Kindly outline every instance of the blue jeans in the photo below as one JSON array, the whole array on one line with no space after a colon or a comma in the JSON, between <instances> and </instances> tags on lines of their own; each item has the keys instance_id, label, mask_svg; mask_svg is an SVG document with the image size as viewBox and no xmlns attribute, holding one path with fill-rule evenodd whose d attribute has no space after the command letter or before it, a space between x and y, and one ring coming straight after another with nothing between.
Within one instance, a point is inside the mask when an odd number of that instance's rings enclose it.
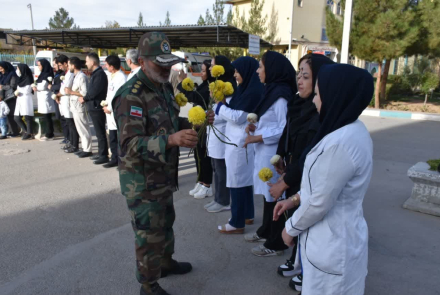
<instances>
[{"instance_id":1,"label":"blue jeans","mask_svg":"<svg viewBox=\"0 0 440 295\"><path fill-rule=\"evenodd\" d=\"M7 136L8 128L7 121L7 117L3 117L5 118L0 118L0 124L1 136Z\"/></svg>"},{"instance_id":2,"label":"blue jeans","mask_svg":"<svg viewBox=\"0 0 440 295\"><path fill-rule=\"evenodd\" d=\"M239 188L230 188L231 202L231 212L232 216L229 222L230 225L236 228L245 228L245 219L254 219L254 208L253 189L252 185L247 187Z\"/></svg>"}]
</instances>

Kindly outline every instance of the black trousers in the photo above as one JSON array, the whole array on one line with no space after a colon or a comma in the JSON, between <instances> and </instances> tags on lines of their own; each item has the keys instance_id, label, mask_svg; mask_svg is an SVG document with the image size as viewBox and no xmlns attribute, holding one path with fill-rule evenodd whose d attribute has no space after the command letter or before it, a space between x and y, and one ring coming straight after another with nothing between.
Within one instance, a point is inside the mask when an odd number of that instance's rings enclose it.
<instances>
[{"instance_id":1,"label":"black trousers","mask_svg":"<svg viewBox=\"0 0 440 295\"><path fill-rule=\"evenodd\" d=\"M9 114L7 116L8 121L10 128L10 132L14 135L18 135L20 131L19 132L19 127L15 120L14 119L14 115L16 103L17 98L13 98L6 101L5 101L7 105L10 110Z\"/></svg>"},{"instance_id":2,"label":"black trousers","mask_svg":"<svg viewBox=\"0 0 440 295\"><path fill-rule=\"evenodd\" d=\"M288 248L284 243L282 237L282 233L285 226L286 218L284 214L279 217L278 221L273 221L273 212L277 202L267 202L264 197L263 222L263 223L257 231L257 235L262 238L266 239L264 246L268 249L277 251L284 250Z\"/></svg>"},{"instance_id":3,"label":"black trousers","mask_svg":"<svg viewBox=\"0 0 440 295\"><path fill-rule=\"evenodd\" d=\"M73 118L65 118L67 124L69 129L69 135L68 139L73 147L78 149L79 147L79 135L76 128L75 123Z\"/></svg>"},{"instance_id":4,"label":"black trousers","mask_svg":"<svg viewBox=\"0 0 440 295\"><path fill-rule=\"evenodd\" d=\"M33 120L33 116L24 116L26 123L23 122L22 117L23 116L14 116L14 120L17 124L22 130L22 131L27 133L28 134L33 134L33 125L32 127Z\"/></svg>"},{"instance_id":5,"label":"black trousers","mask_svg":"<svg viewBox=\"0 0 440 295\"><path fill-rule=\"evenodd\" d=\"M47 113L49 114L44 114L45 119L46 117L47 127L45 135L48 138L50 138L54 137L54 128L52 116L52 113Z\"/></svg>"},{"instance_id":6,"label":"black trousers","mask_svg":"<svg viewBox=\"0 0 440 295\"><path fill-rule=\"evenodd\" d=\"M64 116L60 116L60 118L59 119L61 124L63 135L65 139L69 140L70 136L70 132L69 127L67 120Z\"/></svg>"},{"instance_id":7,"label":"black trousers","mask_svg":"<svg viewBox=\"0 0 440 295\"><path fill-rule=\"evenodd\" d=\"M110 149L112 154L111 159L111 161L117 161L118 159L118 153L117 155L118 149L118 145L117 130L109 130L109 141Z\"/></svg>"},{"instance_id":8,"label":"black trousers","mask_svg":"<svg viewBox=\"0 0 440 295\"><path fill-rule=\"evenodd\" d=\"M213 176L213 170L212 166L211 159L207 154L206 142L201 142L197 144L195 151L194 156L196 163L198 178L198 182L201 182L207 184L212 184Z\"/></svg>"},{"instance_id":9,"label":"black trousers","mask_svg":"<svg viewBox=\"0 0 440 295\"><path fill-rule=\"evenodd\" d=\"M97 111L90 111L89 114L92 120L97 138L98 140L98 156L108 156L108 148L106 132L105 126L106 124L106 117L105 113L101 110Z\"/></svg>"}]
</instances>

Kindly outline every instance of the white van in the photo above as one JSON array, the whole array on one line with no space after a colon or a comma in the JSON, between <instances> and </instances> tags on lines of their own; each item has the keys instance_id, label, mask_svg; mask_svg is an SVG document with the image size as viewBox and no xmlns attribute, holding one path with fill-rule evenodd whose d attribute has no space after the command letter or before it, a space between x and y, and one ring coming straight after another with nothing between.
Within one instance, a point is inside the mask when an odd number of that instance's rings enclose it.
<instances>
[{"instance_id":1,"label":"white van","mask_svg":"<svg viewBox=\"0 0 440 295\"><path fill-rule=\"evenodd\" d=\"M37 79L40 73L37 62L42 59L46 59L50 62L51 66L54 58L60 55L64 55L68 57L69 58L73 57L77 57L80 59L82 68L86 70L85 62L86 54L84 53L58 52L60 51L53 50L47 51L48 50L44 50L38 52L35 58L34 67L34 78Z\"/></svg>"},{"instance_id":2,"label":"white van","mask_svg":"<svg viewBox=\"0 0 440 295\"><path fill-rule=\"evenodd\" d=\"M198 86L203 83L201 76L202 65L205 60L212 60L213 58L208 54L204 54L192 53L180 51L172 52L172 54L176 55L183 59L187 58L188 62L186 65L183 63L179 63L173 66L171 70L179 71L183 70Z\"/></svg>"}]
</instances>

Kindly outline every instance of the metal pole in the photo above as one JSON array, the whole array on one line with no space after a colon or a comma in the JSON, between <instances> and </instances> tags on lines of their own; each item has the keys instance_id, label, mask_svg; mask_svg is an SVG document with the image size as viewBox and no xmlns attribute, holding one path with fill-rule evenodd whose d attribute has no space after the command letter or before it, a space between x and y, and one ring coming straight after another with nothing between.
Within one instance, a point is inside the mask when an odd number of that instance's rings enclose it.
<instances>
[{"instance_id":1,"label":"metal pole","mask_svg":"<svg viewBox=\"0 0 440 295\"><path fill-rule=\"evenodd\" d=\"M289 61L292 61L291 52L292 45L293 33L293 22L294 6L295 0L292 0L291 14L290 31L289 48L288 50L289 54Z\"/></svg>"},{"instance_id":2,"label":"metal pole","mask_svg":"<svg viewBox=\"0 0 440 295\"><path fill-rule=\"evenodd\" d=\"M348 0L346 1L344 18L343 35L342 42L341 59L341 63L345 63L346 64L348 63L349 53L349 43L351 26L352 18L352 6L353 0Z\"/></svg>"},{"instance_id":3,"label":"metal pole","mask_svg":"<svg viewBox=\"0 0 440 295\"><path fill-rule=\"evenodd\" d=\"M31 19L32 30L34 30L33 16L32 11L32 6L33 5L29 4L26 6L30 9ZM33 50L34 56L36 56L36 52L35 39L32 39L33 46Z\"/></svg>"}]
</instances>

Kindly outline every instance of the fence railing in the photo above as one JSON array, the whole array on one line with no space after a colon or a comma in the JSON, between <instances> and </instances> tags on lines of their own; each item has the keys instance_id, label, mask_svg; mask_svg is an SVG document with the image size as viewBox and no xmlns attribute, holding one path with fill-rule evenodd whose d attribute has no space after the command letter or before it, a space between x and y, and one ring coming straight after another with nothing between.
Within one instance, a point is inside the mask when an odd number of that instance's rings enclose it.
<instances>
[{"instance_id":1,"label":"fence railing","mask_svg":"<svg viewBox=\"0 0 440 295\"><path fill-rule=\"evenodd\" d=\"M35 57L34 55L23 55L5 54L1 54L0 52L0 61L15 62L23 63L29 65L27 66L32 66L34 65Z\"/></svg>"}]
</instances>

